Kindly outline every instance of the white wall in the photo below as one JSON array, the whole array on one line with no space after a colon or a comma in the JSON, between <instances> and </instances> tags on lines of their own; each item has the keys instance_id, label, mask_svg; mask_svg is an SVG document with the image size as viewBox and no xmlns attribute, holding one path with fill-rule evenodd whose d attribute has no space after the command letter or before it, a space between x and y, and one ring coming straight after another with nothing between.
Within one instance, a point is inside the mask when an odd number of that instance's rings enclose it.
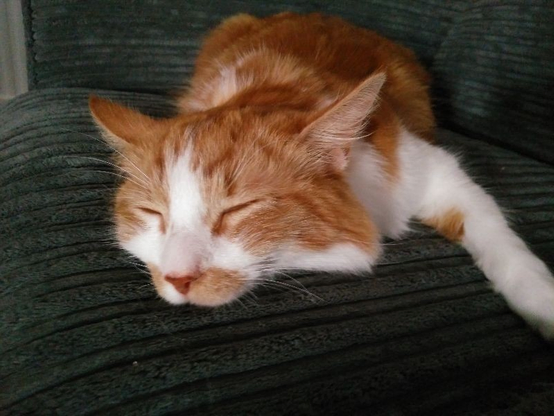
<instances>
[{"instance_id":1,"label":"white wall","mask_svg":"<svg viewBox=\"0 0 554 416\"><path fill-rule=\"evenodd\" d=\"M22 11L20 0L0 0L0 101L5 101L27 91L28 89L26 64L25 45Z\"/></svg>"}]
</instances>

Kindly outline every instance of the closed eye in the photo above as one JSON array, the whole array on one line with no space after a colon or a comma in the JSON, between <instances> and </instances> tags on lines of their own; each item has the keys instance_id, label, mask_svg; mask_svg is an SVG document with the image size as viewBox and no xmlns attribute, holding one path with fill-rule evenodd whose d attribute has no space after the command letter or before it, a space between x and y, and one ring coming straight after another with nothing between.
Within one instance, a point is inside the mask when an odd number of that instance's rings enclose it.
<instances>
[{"instance_id":1,"label":"closed eye","mask_svg":"<svg viewBox=\"0 0 554 416\"><path fill-rule=\"evenodd\" d=\"M160 216L161 218L162 214L160 212L149 208L143 207L138 207L138 210L145 214L153 216Z\"/></svg>"},{"instance_id":2,"label":"closed eye","mask_svg":"<svg viewBox=\"0 0 554 416\"><path fill-rule=\"evenodd\" d=\"M150 208L144 207L138 207L138 211L139 211L147 216L151 218L155 217L158 221L159 231L163 234L165 234L166 230L166 223L164 217L162 213L156 210Z\"/></svg>"},{"instance_id":3,"label":"closed eye","mask_svg":"<svg viewBox=\"0 0 554 416\"><path fill-rule=\"evenodd\" d=\"M225 210L221 213L221 216L228 215L246 208L260 201L259 199L256 199L249 201L232 207Z\"/></svg>"},{"instance_id":4,"label":"closed eye","mask_svg":"<svg viewBox=\"0 0 554 416\"><path fill-rule=\"evenodd\" d=\"M218 219L214 225L212 229L212 233L218 234L222 232L225 219L231 215L238 213L243 210L250 207L255 204L256 204L262 201L259 199L254 199L234 206L226 209L222 211Z\"/></svg>"}]
</instances>

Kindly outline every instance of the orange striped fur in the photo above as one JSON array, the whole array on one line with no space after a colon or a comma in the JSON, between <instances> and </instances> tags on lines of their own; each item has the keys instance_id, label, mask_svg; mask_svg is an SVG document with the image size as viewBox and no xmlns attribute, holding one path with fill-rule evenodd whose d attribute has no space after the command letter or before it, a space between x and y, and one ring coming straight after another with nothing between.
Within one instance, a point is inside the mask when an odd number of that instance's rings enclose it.
<instances>
[{"instance_id":1,"label":"orange striped fur","mask_svg":"<svg viewBox=\"0 0 554 416\"><path fill-rule=\"evenodd\" d=\"M194 76L187 91L179 100L180 114L171 119L156 120L100 98L91 97L90 110L110 143L122 154L116 161L130 177L120 188L116 197L115 212L118 239L124 245L153 224L161 235L170 234L172 226L169 209L168 161L191 148L191 169L201 174L201 195L206 207L202 215L203 226L211 231L212 237L238 241L249 255L265 256L286 244L312 251L329 249L336 243L351 244L374 259L378 253L379 232L366 212L345 183L344 173L350 154L352 140L361 137L381 153L391 185L398 176L398 136L402 125L431 141L435 126L428 94L429 78L410 51L370 31L355 27L338 18L318 14L302 15L283 13L262 19L247 15L239 15L226 20L208 36L199 55ZM147 260L157 287L164 284L164 272ZM242 279L240 271L229 269L227 279ZM209 286L193 283L190 290L209 291ZM194 282L199 281L196 269L185 274L195 273ZM226 285L230 292L238 285Z\"/></svg>"}]
</instances>

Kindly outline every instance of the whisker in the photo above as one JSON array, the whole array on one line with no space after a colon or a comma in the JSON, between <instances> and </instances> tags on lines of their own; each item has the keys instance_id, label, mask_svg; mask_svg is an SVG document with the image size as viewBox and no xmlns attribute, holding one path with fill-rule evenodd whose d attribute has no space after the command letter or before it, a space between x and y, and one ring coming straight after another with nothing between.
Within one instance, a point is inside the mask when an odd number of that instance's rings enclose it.
<instances>
[{"instance_id":1,"label":"whisker","mask_svg":"<svg viewBox=\"0 0 554 416\"><path fill-rule=\"evenodd\" d=\"M248 309L247 305L244 303L240 297L239 297L234 300L234 302L235 302L239 303L244 309Z\"/></svg>"},{"instance_id":2,"label":"whisker","mask_svg":"<svg viewBox=\"0 0 554 416\"><path fill-rule=\"evenodd\" d=\"M86 156L81 156L69 155L65 157L74 158L85 159L99 162L109 166L115 167L116 169L121 170L127 174L131 176L141 183L146 187L150 186L149 182L148 182L132 173L128 171L121 169L121 167L115 164L105 160L97 158Z\"/></svg>"},{"instance_id":3,"label":"whisker","mask_svg":"<svg viewBox=\"0 0 554 416\"><path fill-rule=\"evenodd\" d=\"M303 289L307 291L309 290L298 280L294 278L288 274L282 271L276 271L277 274L284 276L288 278L297 284Z\"/></svg>"},{"instance_id":4,"label":"whisker","mask_svg":"<svg viewBox=\"0 0 554 416\"><path fill-rule=\"evenodd\" d=\"M125 155L123 153L113 146L106 141L102 140L99 138L92 135L73 130L65 128L61 128L64 130L85 136L93 139L107 146L118 154L131 164L136 169L149 181L150 179L142 170Z\"/></svg>"},{"instance_id":5,"label":"whisker","mask_svg":"<svg viewBox=\"0 0 554 416\"><path fill-rule=\"evenodd\" d=\"M149 272L146 266L143 265L138 263L127 261L127 263L143 271Z\"/></svg>"},{"instance_id":6,"label":"whisker","mask_svg":"<svg viewBox=\"0 0 554 416\"><path fill-rule=\"evenodd\" d=\"M147 190L147 188L143 185L142 184L122 175L115 172L106 171L102 170L95 169L91 171L100 173L109 174L125 180L129 180L131 182L135 184L141 188L145 190ZM73 167L71 168L73 169L77 169L79 168Z\"/></svg>"},{"instance_id":7,"label":"whisker","mask_svg":"<svg viewBox=\"0 0 554 416\"><path fill-rule=\"evenodd\" d=\"M284 291L289 291L303 294L307 295L315 300L319 301L323 301L323 299L312 293L304 291L302 289L292 285L288 285L281 282L265 282L264 281L263 286L272 287L270 288L280 289Z\"/></svg>"},{"instance_id":8,"label":"whisker","mask_svg":"<svg viewBox=\"0 0 554 416\"><path fill-rule=\"evenodd\" d=\"M277 281L269 279L259 279L261 280L267 284L271 284L288 288L303 293L307 294L311 296L320 301L325 301L322 298L309 291L309 290L304 287L300 287L279 281Z\"/></svg>"}]
</instances>

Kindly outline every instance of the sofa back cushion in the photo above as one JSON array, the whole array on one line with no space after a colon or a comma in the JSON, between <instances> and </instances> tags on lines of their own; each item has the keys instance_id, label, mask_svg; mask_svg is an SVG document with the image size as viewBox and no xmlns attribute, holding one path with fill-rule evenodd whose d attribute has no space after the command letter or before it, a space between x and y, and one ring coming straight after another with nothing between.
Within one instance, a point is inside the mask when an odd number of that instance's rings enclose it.
<instances>
[{"instance_id":1,"label":"sofa back cushion","mask_svg":"<svg viewBox=\"0 0 554 416\"><path fill-rule=\"evenodd\" d=\"M473 136L485 139L547 162L554 163L554 4L548 1L504 0L500 1L474 1L457 16L434 57L431 69L434 76L435 98L440 117L448 126Z\"/></svg>"},{"instance_id":2,"label":"sofa back cushion","mask_svg":"<svg viewBox=\"0 0 554 416\"><path fill-rule=\"evenodd\" d=\"M31 88L64 87L81 87L148 92L174 93L180 90L190 76L203 35L226 17L239 12L246 12L261 16L288 10L303 12L317 11L341 16L357 25L373 29L413 49L434 76L435 107L440 123L444 126L498 143L543 160L554 162L554 141L551 137L554 131L554 39L554 10L547 0L459 1L425 0L414 2L409 0L385 1L379 0L330 2L326 0L286 0L282 2L263 2L252 0L211 1L199 0L105 0L94 2L83 0L24 0L29 53L29 73Z\"/></svg>"}]
</instances>

